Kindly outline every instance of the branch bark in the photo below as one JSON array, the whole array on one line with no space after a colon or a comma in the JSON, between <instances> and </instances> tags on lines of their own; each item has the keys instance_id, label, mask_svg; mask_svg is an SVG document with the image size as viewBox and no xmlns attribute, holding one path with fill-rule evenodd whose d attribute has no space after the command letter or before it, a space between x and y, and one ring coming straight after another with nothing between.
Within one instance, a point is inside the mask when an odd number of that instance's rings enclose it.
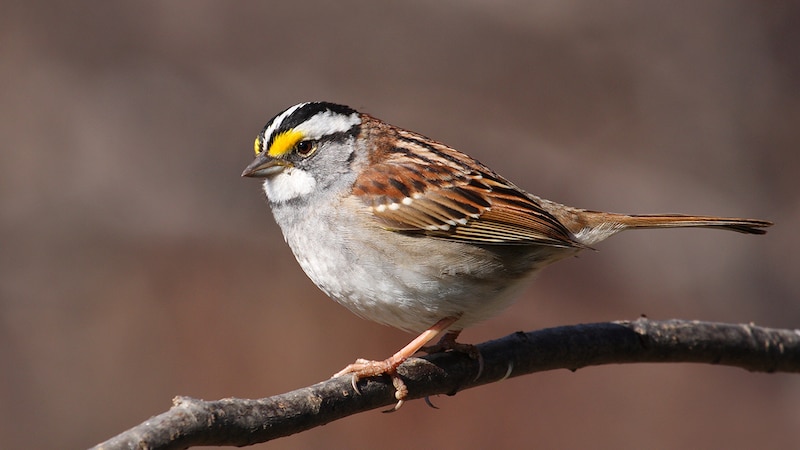
<instances>
[{"instance_id":1,"label":"branch bark","mask_svg":"<svg viewBox=\"0 0 800 450\"><path fill-rule=\"evenodd\" d=\"M738 367L755 372L800 372L800 330L769 329L749 324L731 324L676 320L654 321L643 318L637 320L558 327L525 333L518 332L502 338L477 345L485 364L479 375L478 362L464 354L451 352L409 359L398 370L409 388L409 399L441 394L453 395L462 390L512 377L554 369L576 370L583 367L607 364L646 362L694 362ZM394 388L388 378L382 377L360 380L358 384L360 395L352 389L350 377L346 376L325 381L305 388L263 399L227 399L208 401L176 396L171 409L99 445L94 449L180 449L198 445L222 445L243 446L267 441L316 427L350 415L395 404Z\"/></svg>"}]
</instances>

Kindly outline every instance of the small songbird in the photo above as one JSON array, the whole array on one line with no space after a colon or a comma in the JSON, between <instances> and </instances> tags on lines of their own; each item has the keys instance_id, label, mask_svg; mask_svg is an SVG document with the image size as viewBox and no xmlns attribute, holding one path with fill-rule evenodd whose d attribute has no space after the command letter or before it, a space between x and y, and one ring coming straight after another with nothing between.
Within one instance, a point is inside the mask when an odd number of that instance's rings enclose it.
<instances>
[{"instance_id":1,"label":"small songbird","mask_svg":"<svg viewBox=\"0 0 800 450\"><path fill-rule=\"evenodd\" d=\"M263 179L263 187L276 221L302 269L322 291L360 317L421 335L384 361L358 360L335 375L353 374L353 386L359 378L387 374L393 378L399 408L408 392L395 368L438 335L445 332L440 343L445 348L461 348L455 340L462 329L493 316L508 307L521 286L543 267L590 247L620 231L632 228L706 227L762 235L771 223L762 220L681 215L631 215L599 212L565 206L528 193L469 156L443 144L344 106L325 102L304 102L291 107L272 118L255 139L255 159L241 175Z\"/></svg>"}]
</instances>

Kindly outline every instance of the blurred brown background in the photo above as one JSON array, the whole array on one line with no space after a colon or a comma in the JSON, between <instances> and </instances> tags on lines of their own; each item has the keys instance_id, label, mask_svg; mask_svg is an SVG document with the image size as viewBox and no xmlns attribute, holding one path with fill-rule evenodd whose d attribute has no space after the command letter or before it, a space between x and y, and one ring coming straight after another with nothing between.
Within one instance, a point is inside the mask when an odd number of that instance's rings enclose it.
<instances>
[{"instance_id":1,"label":"blurred brown background","mask_svg":"<svg viewBox=\"0 0 800 450\"><path fill-rule=\"evenodd\" d=\"M510 311L463 334L464 342L478 342L517 331L574 323L648 317L755 323L775 327L800 327L800 239L797 230L800 219L800 7L797 2L451 1L385 4L340 2L103 2L3 2L0 23L0 201L0 448L84 448L168 409L175 394L205 398L269 396L320 381L357 357L386 358L412 336L360 320L321 294L300 271L272 219L257 182L238 176L251 157L253 137L270 117L296 102L319 99L345 103L470 153L531 192L575 206L623 212L683 212L766 218L778 224L763 237L699 230L629 232L544 272ZM511 448L787 448L800 443L800 376L753 374L734 368L676 364L613 366L538 374L435 399L437 411L416 400L391 416L372 411L272 443L273 448Z\"/></svg>"}]
</instances>

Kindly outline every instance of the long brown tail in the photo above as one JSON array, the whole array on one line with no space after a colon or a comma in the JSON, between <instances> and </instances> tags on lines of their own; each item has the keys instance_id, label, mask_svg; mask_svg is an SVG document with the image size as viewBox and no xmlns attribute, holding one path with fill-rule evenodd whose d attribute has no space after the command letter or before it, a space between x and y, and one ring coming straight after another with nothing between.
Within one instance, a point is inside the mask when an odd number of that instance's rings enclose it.
<instances>
[{"instance_id":1,"label":"long brown tail","mask_svg":"<svg viewBox=\"0 0 800 450\"><path fill-rule=\"evenodd\" d=\"M725 229L742 233L751 234L765 234L766 230L762 229L773 225L768 221L754 219L728 218L704 216L694 216L673 214L665 215L620 215L612 214L612 221L617 221L627 228L658 228L681 227L700 227L720 229Z\"/></svg>"},{"instance_id":2,"label":"long brown tail","mask_svg":"<svg viewBox=\"0 0 800 450\"><path fill-rule=\"evenodd\" d=\"M773 223L764 220L671 214L661 215L629 215L580 210L572 210L570 214L561 214L566 226L572 231L579 242L588 246L601 241L622 230L634 228L662 228L699 227L729 230L749 234L763 234L767 232L763 228L769 227Z\"/></svg>"},{"instance_id":3,"label":"long brown tail","mask_svg":"<svg viewBox=\"0 0 800 450\"><path fill-rule=\"evenodd\" d=\"M537 197L533 197L542 207L554 216L571 232L579 243L588 246L601 241L623 230L633 228L661 228L700 227L729 230L749 234L765 234L766 230L762 229L774 225L769 221L754 219L716 217L712 216L700 216L676 214L642 215L631 215L601 212L570 207Z\"/></svg>"}]
</instances>

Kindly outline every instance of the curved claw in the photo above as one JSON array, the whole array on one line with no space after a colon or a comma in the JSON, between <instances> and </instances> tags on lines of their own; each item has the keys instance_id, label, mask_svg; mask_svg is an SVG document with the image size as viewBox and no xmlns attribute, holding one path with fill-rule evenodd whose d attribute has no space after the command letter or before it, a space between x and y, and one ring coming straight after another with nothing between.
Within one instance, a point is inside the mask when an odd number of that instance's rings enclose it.
<instances>
[{"instance_id":1,"label":"curved claw","mask_svg":"<svg viewBox=\"0 0 800 450\"><path fill-rule=\"evenodd\" d=\"M361 394L360 390L357 385L359 378L357 374L353 374L351 378L351 384L355 392L359 395Z\"/></svg>"},{"instance_id":2,"label":"curved claw","mask_svg":"<svg viewBox=\"0 0 800 450\"><path fill-rule=\"evenodd\" d=\"M404 400L398 400L397 404L393 407L389 409L382 411L384 413L392 413L398 411L403 404L404 404Z\"/></svg>"},{"instance_id":3,"label":"curved claw","mask_svg":"<svg viewBox=\"0 0 800 450\"><path fill-rule=\"evenodd\" d=\"M373 377L384 374L389 375L395 388L395 398L399 401L390 412L398 410L403 404L408 394L408 388L396 372L397 367L410 357L433 338L456 322L461 315L441 319L396 353L384 361L374 361L363 359L358 359L354 362L332 376L335 377L353 374L351 383L356 393L360 393L356 382L361 378Z\"/></svg>"},{"instance_id":4,"label":"curved claw","mask_svg":"<svg viewBox=\"0 0 800 450\"><path fill-rule=\"evenodd\" d=\"M374 361L363 359L358 359L354 362L332 376L335 377L351 374L353 375L351 383L356 392L360 393L356 382L361 378L373 377L384 374L389 375L395 388L395 398L399 401L391 411L396 411L402 406L408 394L408 388L396 372L397 367L410 357L433 338L456 322L461 315L443 318L389 358L383 361ZM453 341L458 332L454 332Z\"/></svg>"},{"instance_id":5,"label":"curved claw","mask_svg":"<svg viewBox=\"0 0 800 450\"><path fill-rule=\"evenodd\" d=\"M342 370L336 373L333 377L341 376L352 373L351 384L356 393L361 394L356 382L362 378L372 377L386 374L391 378L395 391L395 398L399 401L392 409L384 412L393 412L399 409L408 395L408 389L404 382L397 373L396 368L404 361L391 358L383 361L375 361L363 359L359 359L354 363L349 365Z\"/></svg>"},{"instance_id":6,"label":"curved claw","mask_svg":"<svg viewBox=\"0 0 800 450\"><path fill-rule=\"evenodd\" d=\"M358 358L354 363L347 366L343 369L332 376L334 378L348 374L352 374L351 385L356 393L360 395L361 393L356 383L363 377L372 375L366 375L363 372L365 367L379 363L378 361L372 361L361 358Z\"/></svg>"},{"instance_id":7,"label":"curved claw","mask_svg":"<svg viewBox=\"0 0 800 450\"><path fill-rule=\"evenodd\" d=\"M393 408L388 409L383 411L383 413L391 413L396 411L400 409L404 403L405 399L408 395L408 389L404 382L394 370L393 371L385 373L390 376L394 387L395 387L395 397L398 401Z\"/></svg>"},{"instance_id":8,"label":"curved claw","mask_svg":"<svg viewBox=\"0 0 800 450\"><path fill-rule=\"evenodd\" d=\"M432 403L429 396L426 396L424 399L425 403L430 407L434 409L439 409L437 406Z\"/></svg>"}]
</instances>

